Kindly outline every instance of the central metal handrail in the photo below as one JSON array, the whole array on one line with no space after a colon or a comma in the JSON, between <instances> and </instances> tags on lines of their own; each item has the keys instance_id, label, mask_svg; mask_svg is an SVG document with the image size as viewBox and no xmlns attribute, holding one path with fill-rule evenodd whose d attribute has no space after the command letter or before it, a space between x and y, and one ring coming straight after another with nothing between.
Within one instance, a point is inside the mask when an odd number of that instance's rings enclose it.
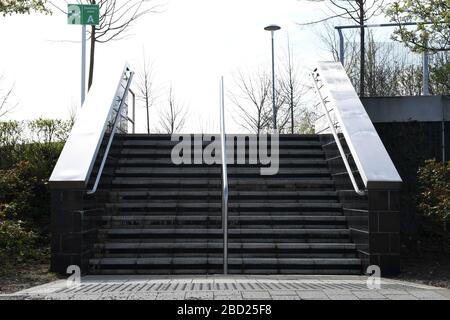
<instances>
[{"instance_id":1,"label":"central metal handrail","mask_svg":"<svg viewBox=\"0 0 450 320\"><path fill-rule=\"evenodd\" d=\"M228 274L228 186L227 173L226 150L225 121L224 114L224 82L223 77L221 77L220 90L220 125L221 147L222 174L222 224L224 237L223 240L223 271L225 275Z\"/></svg>"},{"instance_id":2,"label":"central metal handrail","mask_svg":"<svg viewBox=\"0 0 450 320\"><path fill-rule=\"evenodd\" d=\"M329 113L325 100L322 95L319 88L318 83L318 79L315 75L315 70L310 75L316 92L319 98L321 104L324 110L324 115L325 113L328 123L328 127L331 131L334 138L344 164L354 189L357 194L362 196L365 195L365 191L360 189L357 184L353 173L347 159L347 155L345 153L339 138L334 124Z\"/></svg>"},{"instance_id":3,"label":"central metal handrail","mask_svg":"<svg viewBox=\"0 0 450 320\"><path fill-rule=\"evenodd\" d=\"M121 114L122 108L125 104L125 100L130 89L130 87L134 73L133 71L130 71L129 77L128 77L126 86L122 96L120 99L120 103L115 115L107 145L98 171L94 185L92 189L87 191L87 194L94 194L97 190L98 186L109 152L116 131L118 127L119 120L122 116ZM133 120L133 132L134 130L134 119ZM133 108L134 109L134 105Z\"/></svg>"}]
</instances>

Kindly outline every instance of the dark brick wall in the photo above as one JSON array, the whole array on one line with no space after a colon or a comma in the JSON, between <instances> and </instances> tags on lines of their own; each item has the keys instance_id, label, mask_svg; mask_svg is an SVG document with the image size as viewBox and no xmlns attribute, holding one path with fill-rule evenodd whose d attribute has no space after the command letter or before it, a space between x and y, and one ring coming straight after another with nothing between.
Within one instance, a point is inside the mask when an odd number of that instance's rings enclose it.
<instances>
[{"instance_id":1,"label":"dark brick wall","mask_svg":"<svg viewBox=\"0 0 450 320\"><path fill-rule=\"evenodd\" d=\"M369 265L378 265L383 276L399 274L400 268L400 191L385 189L368 189L366 195L360 196L354 190L335 143L332 135L321 135L321 140L327 159L332 159L327 162L331 170L340 201L343 206L343 212L346 217L353 241L356 245L359 255L362 261L363 273ZM355 175L359 187L363 189L364 185L360 177L355 164L350 154L343 135L340 135L342 145L348 156L349 163Z\"/></svg>"},{"instance_id":2,"label":"dark brick wall","mask_svg":"<svg viewBox=\"0 0 450 320\"><path fill-rule=\"evenodd\" d=\"M369 218L368 225L368 241L370 264L379 265L383 275L391 275L399 272L400 260L400 201L400 191L392 190L376 190L368 189L368 214Z\"/></svg>"},{"instance_id":3,"label":"dark brick wall","mask_svg":"<svg viewBox=\"0 0 450 320\"><path fill-rule=\"evenodd\" d=\"M381 139L397 169L404 183L400 197L401 204L400 209L401 216L400 223L401 232L407 234L412 234L416 233L421 222L420 218L416 213L416 202L415 198L418 192L417 175L418 168L428 159L442 160L442 134L440 122L421 122L413 121L411 122L374 123L374 125ZM445 139L446 161L450 160L450 122L445 122Z\"/></svg>"},{"instance_id":4,"label":"dark brick wall","mask_svg":"<svg viewBox=\"0 0 450 320\"><path fill-rule=\"evenodd\" d=\"M52 190L52 218L51 265L51 271L65 275L68 265L78 265L83 273L87 273L88 263L88 259L92 256L93 250L93 245L97 238L98 220L93 219L96 215L100 215L104 213L104 208L103 206L104 198L109 195L105 192L100 190L95 196L88 196L84 190Z\"/></svg>"}]
</instances>

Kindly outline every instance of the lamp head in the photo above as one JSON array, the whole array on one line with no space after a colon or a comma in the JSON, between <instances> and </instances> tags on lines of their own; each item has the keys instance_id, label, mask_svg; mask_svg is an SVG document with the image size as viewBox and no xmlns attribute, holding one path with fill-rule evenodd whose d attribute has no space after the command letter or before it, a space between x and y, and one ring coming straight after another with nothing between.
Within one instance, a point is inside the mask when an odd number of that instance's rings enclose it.
<instances>
[{"instance_id":1,"label":"lamp head","mask_svg":"<svg viewBox=\"0 0 450 320\"><path fill-rule=\"evenodd\" d=\"M267 26L264 29L264 30L269 31L276 31L280 29L281 29L281 27L277 25L273 25L275 24Z\"/></svg>"}]
</instances>

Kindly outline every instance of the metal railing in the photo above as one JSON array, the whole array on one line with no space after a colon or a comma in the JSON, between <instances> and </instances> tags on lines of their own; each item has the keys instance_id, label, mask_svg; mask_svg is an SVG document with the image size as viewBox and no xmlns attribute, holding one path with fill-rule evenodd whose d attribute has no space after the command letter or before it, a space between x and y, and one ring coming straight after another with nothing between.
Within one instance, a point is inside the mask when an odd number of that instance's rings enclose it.
<instances>
[{"instance_id":1,"label":"metal railing","mask_svg":"<svg viewBox=\"0 0 450 320\"><path fill-rule=\"evenodd\" d=\"M225 119L224 114L224 80L221 76L220 89L220 125L221 147L222 174L222 217L223 239L223 272L225 275L228 274L228 191L227 168L227 164L226 160L227 156L226 151Z\"/></svg>"},{"instance_id":2,"label":"metal railing","mask_svg":"<svg viewBox=\"0 0 450 320\"><path fill-rule=\"evenodd\" d=\"M339 60L344 67L345 55L344 38L342 30L345 29L353 29L372 28L395 27L416 26L420 24L424 25L433 24L433 22L405 22L401 23L387 23L377 24L355 25L350 25L336 26L335 29L337 30L339 38ZM430 95L429 88L429 54L427 51L423 51L422 56L423 61L422 64L422 89L423 95Z\"/></svg>"},{"instance_id":3,"label":"metal railing","mask_svg":"<svg viewBox=\"0 0 450 320\"><path fill-rule=\"evenodd\" d=\"M353 171L350 166L348 161L347 156L343 148L339 137L336 128L336 124L332 121L325 99L322 94L320 90L322 88L318 86L319 79L319 75L316 69L310 74L315 91L317 95L324 110L324 114L326 118L329 126L325 129L330 129L341 156L355 192L359 195L365 195L365 190L360 189L357 184L354 176Z\"/></svg>"},{"instance_id":4,"label":"metal railing","mask_svg":"<svg viewBox=\"0 0 450 320\"><path fill-rule=\"evenodd\" d=\"M133 71L130 71L123 94L120 98L120 102L119 106L116 111L111 127L111 131L105 151L96 177L95 182L92 189L87 191L87 194L94 194L97 190L98 186L109 152L116 131L117 131L121 118L125 118L126 121L132 122L133 132L134 134L134 128L135 124L134 117L134 100L133 103L133 119L131 119L127 116L122 116L122 109L125 104L126 106L126 100L129 90L130 92L130 87L134 73ZM135 95L132 93L133 97Z\"/></svg>"},{"instance_id":5,"label":"metal railing","mask_svg":"<svg viewBox=\"0 0 450 320\"><path fill-rule=\"evenodd\" d=\"M136 96L134 92L130 89L129 88L129 92L132 96L132 116L131 118L127 116L127 120L132 123L132 132L134 135L135 131L135 125L136 103Z\"/></svg>"}]
</instances>

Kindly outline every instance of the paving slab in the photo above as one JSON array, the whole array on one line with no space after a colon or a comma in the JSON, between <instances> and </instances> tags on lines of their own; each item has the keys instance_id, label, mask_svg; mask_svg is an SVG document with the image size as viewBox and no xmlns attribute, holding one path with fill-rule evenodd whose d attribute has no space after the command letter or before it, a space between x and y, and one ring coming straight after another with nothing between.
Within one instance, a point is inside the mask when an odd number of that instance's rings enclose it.
<instances>
[{"instance_id":1,"label":"paving slab","mask_svg":"<svg viewBox=\"0 0 450 320\"><path fill-rule=\"evenodd\" d=\"M352 293L360 299L385 299L385 296L377 292L376 290L372 289L373 290L368 290L352 291Z\"/></svg>"},{"instance_id":2,"label":"paving slab","mask_svg":"<svg viewBox=\"0 0 450 320\"><path fill-rule=\"evenodd\" d=\"M420 299L433 299L442 298L443 296L436 292L432 290L408 290L408 293Z\"/></svg>"},{"instance_id":3,"label":"paving slab","mask_svg":"<svg viewBox=\"0 0 450 320\"><path fill-rule=\"evenodd\" d=\"M299 296L295 295L272 295L272 300L301 300Z\"/></svg>"},{"instance_id":4,"label":"paving slab","mask_svg":"<svg viewBox=\"0 0 450 320\"><path fill-rule=\"evenodd\" d=\"M426 300L450 300L450 290L408 282L388 279L382 279L380 288L370 290L367 286L367 276L300 276L289 275L271 276L250 275L228 276L219 275L191 276L148 276L144 275L116 276L83 276L80 284L68 286L66 280L59 280L7 295L0 295L0 299L65 300L92 299L123 300L127 299L140 300L182 299L203 300L217 299L223 300L260 299L289 299L367 300L405 300L409 299Z\"/></svg>"},{"instance_id":5,"label":"paving slab","mask_svg":"<svg viewBox=\"0 0 450 320\"><path fill-rule=\"evenodd\" d=\"M303 300L328 300L328 296L323 291L311 290L312 291L304 290L300 290L296 291L297 295Z\"/></svg>"},{"instance_id":6,"label":"paving slab","mask_svg":"<svg viewBox=\"0 0 450 320\"><path fill-rule=\"evenodd\" d=\"M271 299L271 295L266 291L254 291L252 292L243 292L242 295L243 299Z\"/></svg>"},{"instance_id":7,"label":"paving slab","mask_svg":"<svg viewBox=\"0 0 450 320\"><path fill-rule=\"evenodd\" d=\"M411 295L405 294L397 294L393 295L386 295L387 298L391 300L419 300L419 299Z\"/></svg>"},{"instance_id":8,"label":"paving slab","mask_svg":"<svg viewBox=\"0 0 450 320\"><path fill-rule=\"evenodd\" d=\"M186 294L185 298L188 300L213 300L214 296L214 293L211 291L189 291L191 292L186 292Z\"/></svg>"},{"instance_id":9,"label":"paving slab","mask_svg":"<svg viewBox=\"0 0 450 320\"><path fill-rule=\"evenodd\" d=\"M361 300L358 297L352 294L327 294L328 298L331 300Z\"/></svg>"},{"instance_id":10,"label":"paving slab","mask_svg":"<svg viewBox=\"0 0 450 320\"><path fill-rule=\"evenodd\" d=\"M186 293L184 292L159 292L157 295L156 300L185 300L185 297Z\"/></svg>"}]
</instances>

